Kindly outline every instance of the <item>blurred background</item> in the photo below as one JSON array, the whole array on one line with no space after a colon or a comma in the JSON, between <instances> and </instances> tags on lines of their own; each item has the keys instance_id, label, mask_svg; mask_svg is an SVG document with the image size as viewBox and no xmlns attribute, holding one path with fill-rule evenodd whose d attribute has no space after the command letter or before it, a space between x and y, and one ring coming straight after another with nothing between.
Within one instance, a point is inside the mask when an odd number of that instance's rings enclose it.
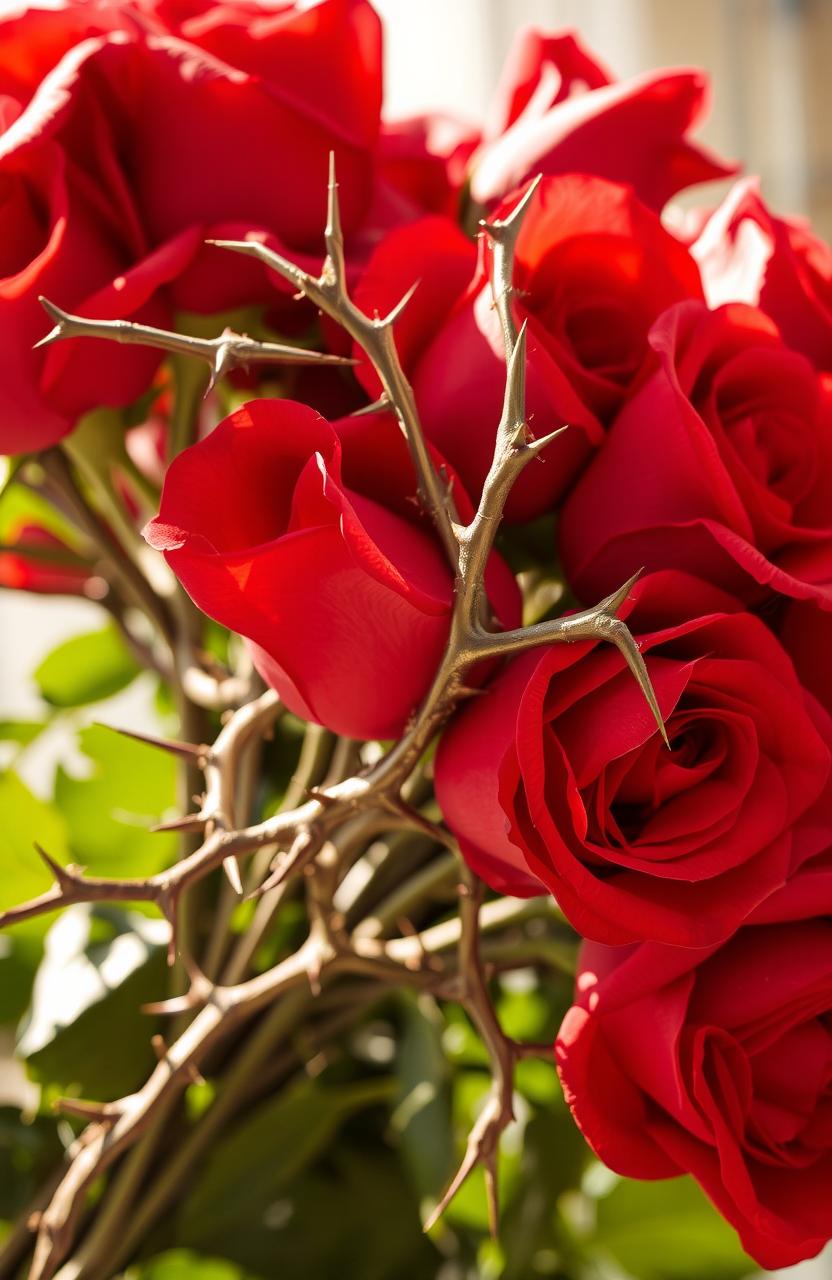
<instances>
[{"instance_id":1,"label":"blurred background","mask_svg":"<svg viewBox=\"0 0 832 1280\"><path fill-rule=\"evenodd\" d=\"M832 0L613 0L379 0L375 2L387 26L386 65L387 112L392 118L439 107L471 120L483 117L514 32L531 22L550 29L572 27L619 78L628 77L658 66L691 65L707 69L712 79L712 112L698 136L724 156L741 159L747 172L760 175L765 199L781 212L807 214L823 237L832 237ZM5 591L0 598L0 715L21 718L38 714L39 703L29 674L62 638L100 626L100 608L82 600L46 599ZM73 758L74 733L67 724L45 733L20 768L24 779L36 792L43 791L58 760L82 770L84 758ZM139 679L117 698L81 716L140 728L153 726L152 680ZM832 1257L827 1256L789 1271L790 1280L815 1280L832 1276ZM21 1079L10 1072L0 1044L0 1104L20 1097ZM722 191L694 192L693 201L715 203Z\"/></svg>"}]
</instances>

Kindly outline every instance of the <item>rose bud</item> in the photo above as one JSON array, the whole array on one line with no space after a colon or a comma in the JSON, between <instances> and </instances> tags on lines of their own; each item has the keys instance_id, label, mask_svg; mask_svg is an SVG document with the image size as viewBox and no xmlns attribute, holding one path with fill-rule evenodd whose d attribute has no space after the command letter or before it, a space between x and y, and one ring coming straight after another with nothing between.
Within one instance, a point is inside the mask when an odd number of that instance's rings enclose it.
<instances>
[{"instance_id":1,"label":"rose bud","mask_svg":"<svg viewBox=\"0 0 832 1280\"><path fill-rule=\"evenodd\" d=\"M581 599L596 599L638 569L678 568L707 579L752 603L773 592L832 606L832 382L817 375L810 363L783 343L772 321L757 310L737 303L712 313L701 303L685 303L660 318L649 335L661 366L627 403L563 508L559 544L566 576Z\"/></svg>"},{"instance_id":2,"label":"rose bud","mask_svg":"<svg viewBox=\"0 0 832 1280\"><path fill-rule=\"evenodd\" d=\"M580 958L575 1001L559 1031L555 1052L565 1095L581 1131L602 1162L627 1177L654 1179L691 1173L739 1235L744 1248L765 1269L781 1268L817 1254L832 1234L829 1182L832 1165L829 1083L832 1076L832 879L814 875L814 918L804 918L804 906L778 894L779 922L744 928L718 950L694 951L646 943L630 949L586 944Z\"/></svg>"},{"instance_id":3,"label":"rose bud","mask_svg":"<svg viewBox=\"0 0 832 1280\"><path fill-rule=\"evenodd\" d=\"M816 814L830 771L832 722L800 686L786 653L764 623L707 584L678 573L661 573L638 582L632 590L628 624L644 653L672 749L663 744L645 700L618 650L604 644L562 645L514 659L479 698L460 712L442 736L435 766L437 799L473 870L499 891L524 897L550 891L576 929L585 936L612 944L648 939L697 948L724 939L807 858L818 852L817 833L832 813Z\"/></svg>"},{"instance_id":4,"label":"rose bud","mask_svg":"<svg viewBox=\"0 0 832 1280\"><path fill-rule=\"evenodd\" d=\"M819 369L832 370L832 249L813 233L806 220L775 217L762 201L757 178L748 178L736 184L706 222L691 250L701 269L708 303L712 307L737 300L757 306L774 320L787 343L807 356Z\"/></svg>"},{"instance_id":5,"label":"rose bud","mask_svg":"<svg viewBox=\"0 0 832 1280\"><path fill-rule=\"evenodd\" d=\"M167 472L159 516L146 527L147 541L160 550L196 604L208 615L252 641L256 666L293 712L352 738L385 738L397 736L429 687L448 635L454 580L437 538L415 503L415 476L401 431L390 416L347 419L333 426L305 405L283 400L260 400L246 405L220 423L210 436L179 454ZM495 555L487 576L491 601L502 624L513 627L519 620L519 597L513 577ZM453 490L465 515L466 498L456 484Z\"/></svg>"},{"instance_id":6,"label":"rose bud","mask_svg":"<svg viewBox=\"0 0 832 1280\"><path fill-rule=\"evenodd\" d=\"M702 71L687 69L653 71L618 83L571 32L551 35L532 27L519 31L507 60L482 145L472 161L471 194L484 205L496 201L534 174L588 173L630 184L640 200L658 212L672 195L690 185L728 176L737 169L687 139L708 109L708 80Z\"/></svg>"},{"instance_id":7,"label":"rose bud","mask_svg":"<svg viewBox=\"0 0 832 1280\"><path fill-rule=\"evenodd\" d=\"M548 510L603 437L602 423L609 420L628 393L643 364L649 326L666 307L682 298L702 297L698 270L686 248L665 231L657 216L637 201L630 189L596 178L576 174L543 180L531 200L516 247L514 320L528 325L527 410L532 433L543 434L567 423L571 427L520 478L507 503L509 519L530 519ZM398 348L411 379L426 433L457 470L469 492L478 494L489 468L505 382L504 345L490 283L490 255L486 250L477 263L473 247L450 225L433 218L393 233L375 252L356 294L365 311L387 313L416 279L420 284L396 328ZM379 394L376 378L366 367L361 375L370 394ZM493 214L503 218L517 205L517 193Z\"/></svg>"}]
</instances>

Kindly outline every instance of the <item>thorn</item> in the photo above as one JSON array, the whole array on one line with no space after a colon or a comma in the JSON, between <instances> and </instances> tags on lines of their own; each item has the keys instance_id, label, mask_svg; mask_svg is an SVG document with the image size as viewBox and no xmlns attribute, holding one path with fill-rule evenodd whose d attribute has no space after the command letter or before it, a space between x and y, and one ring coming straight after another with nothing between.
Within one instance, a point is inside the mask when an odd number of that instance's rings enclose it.
<instances>
[{"instance_id":1,"label":"thorn","mask_svg":"<svg viewBox=\"0 0 832 1280\"><path fill-rule=\"evenodd\" d=\"M495 1152L491 1152L484 1162L484 1173L490 1238L496 1242L499 1234L499 1200L497 1180L496 1157Z\"/></svg>"},{"instance_id":2,"label":"thorn","mask_svg":"<svg viewBox=\"0 0 832 1280\"><path fill-rule=\"evenodd\" d=\"M327 220L325 230L325 235L328 246L332 241L342 242L343 236L341 224L335 154L334 150L329 151L329 164L327 198Z\"/></svg>"},{"instance_id":3,"label":"thorn","mask_svg":"<svg viewBox=\"0 0 832 1280\"><path fill-rule=\"evenodd\" d=\"M361 408L352 412L349 416L351 418L356 418L378 413L389 412L392 408L392 404L386 395L382 395L379 399Z\"/></svg>"},{"instance_id":4,"label":"thorn","mask_svg":"<svg viewBox=\"0 0 832 1280\"><path fill-rule=\"evenodd\" d=\"M628 597L632 589L644 571L642 567L635 573L614 593L605 598L597 607L597 611L608 616L616 616Z\"/></svg>"},{"instance_id":5,"label":"thorn","mask_svg":"<svg viewBox=\"0 0 832 1280\"><path fill-rule=\"evenodd\" d=\"M313 786L306 789L305 793L310 799L314 799L324 807L330 806L335 802L332 796L326 791L321 788Z\"/></svg>"},{"instance_id":6,"label":"thorn","mask_svg":"<svg viewBox=\"0 0 832 1280\"><path fill-rule=\"evenodd\" d=\"M430 1232L439 1220L477 1163L477 1153L469 1146L463 1160L440 1200L429 1215L423 1224L423 1231L426 1233Z\"/></svg>"},{"instance_id":7,"label":"thorn","mask_svg":"<svg viewBox=\"0 0 832 1280\"><path fill-rule=\"evenodd\" d=\"M602 637L615 644L624 658L650 708L660 734L666 746L670 750L670 744L663 718L641 650L625 622L616 616L643 571L641 568L617 591L601 602L595 611L599 618L606 619L608 625ZM614 621L618 626L609 626Z\"/></svg>"},{"instance_id":8,"label":"thorn","mask_svg":"<svg viewBox=\"0 0 832 1280\"><path fill-rule=\"evenodd\" d=\"M317 997L321 994L322 988L320 978L322 966L320 955L316 953L308 966L306 971L311 993L313 997Z\"/></svg>"},{"instance_id":9,"label":"thorn","mask_svg":"<svg viewBox=\"0 0 832 1280\"><path fill-rule=\"evenodd\" d=\"M278 864L260 886L247 896L246 900L258 899L279 886L292 874L302 872L318 850L307 831L302 831L296 837L289 850L282 855L278 855Z\"/></svg>"},{"instance_id":10,"label":"thorn","mask_svg":"<svg viewBox=\"0 0 832 1280\"><path fill-rule=\"evenodd\" d=\"M43 296L39 296L38 300L47 314L55 323L54 327L48 334L33 345L33 349L43 348L66 336L65 331L67 323L73 318L56 305Z\"/></svg>"},{"instance_id":11,"label":"thorn","mask_svg":"<svg viewBox=\"0 0 832 1280\"><path fill-rule=\"evenodd\" d=\"M502 418L508 429L516 428L523 433L523 439L525 443L525 383L527 340L527 321L524 320L513 348L508 365Z\"/></svg>"},{"instance_id":12,"label":"thorn","mask_svg":"<svg viewBox=\"0 0 832 1280\"><path fill-rule=\"evenodd\" d=\"M533 456L538 456L561 435L570 429L569 423L545 435L531 440L527 442L527 447Z\"/></svg>"},{"instance_id":13,"label":"thorn","mask_svg":"<svg viewBox=\"0 0 832 1280\"><path fill-rule=\"evenodd\" d=\"M149 829L153 833L184 832L202 830L208 821L201 813L187 815L154 825Z\"/></svg>"},{"instance_id":14,"label":"thorn","mask_svg":"<svg viewBox=\"0 0 832 1280\"><path fill-rule=\"evenodd\" d=\"M162 1035L157 1033L151 1037L151 1045L158 1062L162 1061L167 1057L168 1049L167 1043Z\"/></svg>"},{"instance_id":15,"label":"thorn","mask_svg":"<svg viewBox=\"0 0 832 1280\"><path fill-rule=\"evenodd\" d=\"M211 753L211 748L205 744L197 745L156 737L116 726L95 722L98 727L102 727L142 743L184 758L195 760L202 766L209 760Z\"/></svg>"},{"instance_id":16,"label":"thorn","mask_svg":"<svg viewBox=\"0 0 832 1280\"><path fill-rule=\"evenodd\" d=\"M516 238L529 207L541 181L543 174L538 174L529 184L520 200L505 218L491 223L485 220L480 222L480 226L491 239L499 243L509 243Z\"/></svg>"},{"instance_id":17,"label":"thorn","mask_svg":"<svg viewBox=\"0 0 832 1280\"><path fill-rule=\"evenodd\" d=\"M43 1217L43 1211L37 1210L31 1213L26 1220L26 1225L28 1230L33 1233L37 1232L39 1230Z\"/></svg>"},{"instance_id":18,"label":"thorn","mask_svg":"<svg viewBox=\"0 0 832 1280\"><path fill-rule=\"evenodd\" d=\"M215 350L214 358L211 364L209 380L204 395L206 396L211 392L218 381L234 366L234 352L231 342L219 342Z\"/></svg>"},{"instance_id":19,"label":"thorn","mask_svg":"<svg viewBox=\"0 0 832 1280\"><path fill-rule=\"evenodd\" d=\"M226 875L227 879L235 893L238 897L242 898L244 893L239 863L235 855L229 855L223 861L223 869Z\"/></svg>"},{"instance_id":20,"label":"thorn","mask_svg":"<svg viewBox=\"0 0 832 1280\"><path fill-rule=\"evenodd\" d=\"M197 1009L204 1001L196 997L191 991L184 995L155 1002L147 1002L141 1006L141 1012L151 1016L174 1016Z\"/></svg>"},{"instance_id":21,"label":"thorn","mask_svg":"<svg viewBox=\"0 0 832 1280\"><path fill-rule=\"evenodd\" d=\"M305 296L306 286L312 284L313 280L310 275L257 240L223 240L207 239L205 243L212 246L225 249L255 258L301 290L301 296Z\"/></svg>"},{"instance_id":22,"label":"thorn","mask_svg":"<svg viewBox=\"0 0 832 1280\"><path fill-rule=\"evenodd\" d=\"M405 293L399 301L383 319L378 321L378 327L386 328L394 325L404 311L414 295L421 282L418 278Z\"/></svg>"},{"instance_id":23,"label":"thorn","mask_svg":"<svg viewBox=\"0 0 832 1280\"><path fill-rule=\"evenodd\" d=\"M52 1100L52 1110L57 1113L75 1116L93 1123L115 1123L120 1113L112 1104L103 1104L62 1097Z\"/></svg>"},{"instance_id":24,"label":"thorn","mask_svg":"<svg viewBox=\"0 0 832 1280\"><path fill-rule=\"evenodd\" d=\"M74 879L71 873L48 854L42 846L38 842L33 842L33 847L52 875L58 886L63 889L72 884Z\"/></svg>"}]
</instances>

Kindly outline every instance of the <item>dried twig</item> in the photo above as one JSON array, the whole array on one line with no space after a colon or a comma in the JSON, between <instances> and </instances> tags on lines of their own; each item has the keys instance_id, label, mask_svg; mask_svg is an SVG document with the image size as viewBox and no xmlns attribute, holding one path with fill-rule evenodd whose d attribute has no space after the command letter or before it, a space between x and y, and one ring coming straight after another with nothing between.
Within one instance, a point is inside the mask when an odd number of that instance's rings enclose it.
<instances>
[{"instance_id":1,"label":"dried twig","mask_svg":"<svg viewBox=\"0 0 832 1280\"><path fill-rule=\"evenodd\" d=\"M216 338L206 339L180 334L125 320L97 320L68 313L46 298L40 297L41 304L54 323L53 329L35 345L41 348L61 340L76 338L92 338L107 339L121 344L140 345L202 359L208 363L211 373L209 387L233 368L265 363L325 366L355 364L352 359L280 343L259 341L226 329Z\"/></svg>"},{"instance_id":2,"label":"dried twig","mask_svg":"<svg viewBox=\"0 0 832 1280\"><path fill-rule=\"evenodd\" d=\"M153 1006L158 1013L196 1013L191 1024L174 1040L141 1090L97 1113L73 1150L70 1166L41 1218L31 1280L48 1280L70 1248L87 1189L136 1139L192 1077L206 1053L244 1019L304 983L314 992L339 975L352 974L381 983L407 983L462 1002L480 1032L492 1062L492 1091L470 1135L462 1165L430 1221L436 1218L477 1163L485 1165L492 1230L497 1228L496 1160L499 1137L512 1118L512 1081L518 1048L503 1035L491 1003L479 947L480 928L515 922L529 907L494 903L481 908L482 886L464 869L459 917L418 933L404 920L399 937L384 939L387 924L352 922L351 932L332 901L352 858L372 834L404 827L453 848L448 834L403 799L403 788L429 745L466 692L468 670L486 658L507 657L547 643L597 639L614 643L626 658L663 732L659 710L639 648L619 614L633 581L589 610L506 633L496 630L485 588L485 571L508 494L520 474L562 430L531 439L524 408L526 333L516 331L511 305L514 246L533 187L504 221L485 226L493 247L493 290L506 346L506 392L491 465L473 520L462 526L448 487L435 467L421 427L413 392L400 366L393 327L410 294L385 318L365 316L348 296L334 167L330 172L325 259L320 277L309 275L256 240L218 243L263 261L345 328L371 359L411 451L420 499L434 522L457 581L447 646L431 687L402 739L370 769L344 777L339 769L287 809L257 824L238 828L235 807L237 770L245 745L267 729L278 708L271 692L235 711L212 747L155 741L160 748L173 751L204 774L205 794L197 812L176 819L174 829L204 829L201 847L155 877L118 881L93 879L46 859L56 880L51 891L0 916L1 927L71 902L122 899L154 902L171 923L174 948L177 905L188 888L222 863L237 891L242 886L237 856L276 849L259 887L270 907L290 877L305 871L310 932L299 950L265 973L238 982L253 953L251 946L233 959L222 985L210 980L187 951L183 956L191 987L184 996ZM113 322L92 322L57 312L58 325L49 338L105 335L203 356L217 375L252 347L236 334L206 342ZM176 619L165 613L163 633L177 652ZM148 589L131 578L122 585L143 598ZM275 358L276 344L256 344L262 358ZM406 890L389 898L390 910L409 898ZM71 487L66 491L74 509L85 502ZM260 938L271 914L267 909L257 927Z\"/></svg>"}]
</instances>

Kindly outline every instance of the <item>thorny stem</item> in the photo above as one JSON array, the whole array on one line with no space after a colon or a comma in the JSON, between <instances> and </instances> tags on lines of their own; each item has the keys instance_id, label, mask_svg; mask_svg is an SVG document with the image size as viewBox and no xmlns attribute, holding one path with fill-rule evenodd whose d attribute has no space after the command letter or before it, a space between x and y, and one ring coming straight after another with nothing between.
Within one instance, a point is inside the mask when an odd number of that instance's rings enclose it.
<instances>
[{"instance_id":1,"label":"thorny stem","mask_svg":"<svg viewBox=\"0 0 832 1280\"><path fill-rule=\"evenodd\" d=\"M140 345L202 359L208 363L211 373L209 387L233 368L259 363L325 366L332 365L349 365L355 362L347 358L279 343L258 341L227 329L215 339L205 339L171 332L138 323L121 320L96 320L67 313L48 299L41 297L40 302L54 323L54 328L35 345L41 348L61 340L82 337L108 339L121 344Z\"/></svg>"},{"instance_id":2,"label":"thorny stem","mask_svg":"<svg viewBox=\"0 0 832 1280\"><path fill-rule=\"evenodd\" d=\"M517 334L511 308L514 247L533 186L504 221L484 227L493 244L493 289L506 347L506 392L491 465L473 520L462 526L447 485L435 466L421 426L412 391L397 356L393 328L410 294L385 318L365 316L348 296L334 166L330 173L325 259L320 277L313 277L255 240L217 243L266 263L329 316L340 322L371 360L409 446L421 501L433 520L455 576L456 589L447 645L432 685L405 734L373 768L345 777L331 776L288 809L251 826L236 826L235 789L243 747L264 733L277 711L277 697L270 692L235 711L213 745L155 742L181 756L205 776L205 796L200 808L169 826L202 832L202 844L172 867L145 879L113 881L87 877L44 856L56 880L51 891L0 915L0 927L78 901L129 900L154 902L171 924L171 953L175 952L177 909L184 892L221 863L239 888L238 856L275 849L260 890L269 906L259 927L266 928L273 903L290 878L305 870L310 933L300 949L269 970L242 981L253 947L233 957L222 984L213 983L187 951L181 956L191 980L187 994L153 1007L159 1013L194 1015L139 1092L101 1108L64 1103L92 1118L71 1153L71 1163L41 1218L30 1280L50 1280L71 1246L89 1187L154 1121L183 1088L211 1048L260 1009L276 1001L274 1017L279 1023L287 994L316 990L347 973L378 983L408 983L463 1004L482 1036L492 1063L492 1091L471 1133L463 1162L430 1222L438 1215L477 1163L485 1164L492 1229L497 1230L496 1161L499 1136L512 1118L513 1069L519 1051L502 1033L492 1006L480 954L479 931L527 918L530 904L482 903L482 887L464 867L458 917L418 933L409 928L389 941L378 936L378 925L349 931L332 901L358 838L405 827L447 846L450 837L403 801L403 787L464 692L467 672L484 659L504 658L547 643L603 640L615 644L625 657L662 730L661 716L639 648L618 615L632 582L591 609L516 631L496 632L486 597L485 572L508 494L520 473L559 433L532 440L524 417L525 329ZM52 311L58 322L48 341L70 336L112 336L203 356L217 376L242 354L254 355L246 339L226 334L207 342L111 322L92 322ZM187 619L172 618L134 566L125 563L113 545L112 564L125 595L143 605L176 655ZM87 508L62 455L53 450L45 459L78 525L99 544L108 547L108 534ZM258 344L259 358L274 357L276 344ZM395 892L381 911L397 906Z\"/></svg>"}]
</instances>

